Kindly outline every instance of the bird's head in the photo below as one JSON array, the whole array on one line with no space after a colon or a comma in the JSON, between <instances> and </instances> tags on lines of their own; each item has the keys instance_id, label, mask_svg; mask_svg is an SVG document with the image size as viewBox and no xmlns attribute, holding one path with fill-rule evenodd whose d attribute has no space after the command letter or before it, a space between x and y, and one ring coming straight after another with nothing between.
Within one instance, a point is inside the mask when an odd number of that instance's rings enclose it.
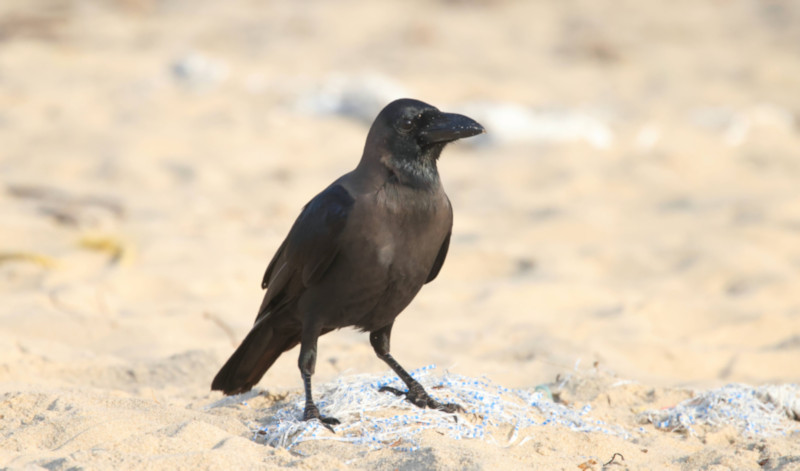
<instances>
[{"instance_id":1,"label":"bird's head","mask_svg":"<svg viewBox=\"0 0 800 471\"><path fill-rule=\"evenodd\" d=\"M478 123L469 117L452 113L445 113L426 103L412 99L399 99L388 104L379 114L372 125L367 140L363 160L378 160L386 167L390 174L389 178L413 186L424 186L438 183L438 173L436 167L436 162L446 144L453 141L483 133L485 129Z\"/></svg>"}]
</instances>

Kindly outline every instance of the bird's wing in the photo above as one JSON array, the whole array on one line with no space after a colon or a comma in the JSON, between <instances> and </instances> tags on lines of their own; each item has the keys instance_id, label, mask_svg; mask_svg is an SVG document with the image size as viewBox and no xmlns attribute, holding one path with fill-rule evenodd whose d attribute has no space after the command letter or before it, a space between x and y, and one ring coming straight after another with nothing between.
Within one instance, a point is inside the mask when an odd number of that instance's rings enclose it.
<instances>
[{"instance_id":1,"label":"bird's wing","mask_svg":"<svg viewBox=\"0 0 800 471\"><path fill-rule=\"evenodd\" d=\"M429 283L436 278L445 260L448 250L451 236L451 232L448 232L440 248L436 258L427 278L425 283Z\"/></svg>"},{"instance_id":2,"label":"bird's wing","mask_svg":"<svg viewBox=\"0 0 800 471\"><path fill-rule=\"evenodd\" d=\"M439 273L443 265L447 255L452 231L450 230L445 237L440 248L433 265L425 282L428 283L435 279ZM447 205L450 215L450 219L452 224L452 207L448 198L447 201Z\"/></svg>"},{"instance_id":3,"label":"bird's wing","mask_svg":"<svg viewBox=\"0 0 800 471\"><path fill-rule=\"evenodd\" d=\"M286 250L288 262L301 270L303 284L307 286L318 282L325 273L339 251L339 236L345 227L349 213L353 206L355 201L345 188L337 184L326 189L309 202L303 210L291 230L287 238Z\"/></svg>"},{"instance_id":4,"label":"bird's wing","mask_svg":"<svg viewBox=\"0 0 800 471\"><path fill-rule=\"evenodd\" d=\"M346 224L348 215L355 201L345 188L335 183L316 196L305 206L267 268L262 283L262 288L269 290L258 316L260 318L277 304L284 301L287 294L292 295L284 292L290 283L297 287L312 285L320 280L336 257L339 247L339 237Z\"/></svg>"},{"instance_id":5,"label":"bird's wing","mask_svg":"<svg viewBox=\"0 0 800 471\"><path fill-rule=\"evenodd\" d=\"M282 242L282 243L269 263L264 275L261 286L263 290L269 286L270 282L273 278L275 270L277 265L284 262L283 257L284 252L288 238Z\"/></svg>"}]
</instances>

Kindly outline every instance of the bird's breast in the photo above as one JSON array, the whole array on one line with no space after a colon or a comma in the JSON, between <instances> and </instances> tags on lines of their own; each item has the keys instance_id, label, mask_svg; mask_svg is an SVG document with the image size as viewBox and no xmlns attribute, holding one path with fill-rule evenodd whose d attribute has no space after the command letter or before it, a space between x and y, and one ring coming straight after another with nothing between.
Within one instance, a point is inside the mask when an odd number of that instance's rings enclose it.
<instances>
[{"instance_id":1,"label":"bird's breast","mask_svg":"<svg viewBox=\"0 0 800 471\"><path fill-rule=\"evenodd\" d=\"M388 268L392 263L394 259L394 243L388 242L377 248L377 262L380 266Z\"/></svg>"},{"instance_id":2,"label":"bird's breast","mask_svg":"<svg viewBox=\"0 0 800 471\"><path fill-rule=\"evenodd\" d=\"M374 330L390 323L411 301L425 283L452 223L451 215L446 198L440 201L430 194L401 193L402 190L376 193L357 197L342 238L337 257L326 280L326 291L336 292L339 302L328 308L337 310L337 326L354 325L365 330Z\"/></svg>"}]
</instances>

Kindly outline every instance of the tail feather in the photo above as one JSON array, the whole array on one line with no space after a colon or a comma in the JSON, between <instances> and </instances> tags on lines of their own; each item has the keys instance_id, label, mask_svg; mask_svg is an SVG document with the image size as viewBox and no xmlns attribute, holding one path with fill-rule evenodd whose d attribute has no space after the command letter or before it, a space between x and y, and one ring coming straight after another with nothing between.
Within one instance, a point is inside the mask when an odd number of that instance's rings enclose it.
<instances>
[{"instance_id":1,"label":"tail feather","mask_svg":"<svg viewBox=\"0 0 800 471\"><path fill-rule=\"evenodd\" d=\"M254 385L258 383L265 373L283 352L290 349L300 342L300 332L287 332L282 329L275 329L265 318L257 322L236 350L216 375L211 386L211 390L219 390L228 395L238 394L249 391Z\"/></svg>"}]
</instances>

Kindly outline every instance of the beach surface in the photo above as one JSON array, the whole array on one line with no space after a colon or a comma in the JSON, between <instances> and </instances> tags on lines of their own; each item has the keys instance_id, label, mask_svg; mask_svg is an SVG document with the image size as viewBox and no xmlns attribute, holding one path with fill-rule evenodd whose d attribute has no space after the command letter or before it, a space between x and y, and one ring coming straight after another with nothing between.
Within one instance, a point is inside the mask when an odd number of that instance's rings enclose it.
<instances>
[{"instance_id":1,"label":"beach surface","mask_svg":"<svg viewBox=\"0 0 800 471\"><path fill-rule=\"evenodd\" d=\"M378 2L337 1L5 0L0 11L0 469L335 469L800 470L800 69L800 4L789 0L678 1L665 4L602 0L535 2L505 0ZM384 104L405 95L476 118L488 134L449 146L438 165L456 215L449 255L440 274L399 317L393 329L392 354L425 381L433 395L463 402L468 412L457 417L413 409L376 391L393 377L371 349L367 335L347 328L321 337L314 386L324 412L343 421L337 433L297 421L303 398L296 349L283 355L250 394L228 398L210 390L211 379L252 325L261 297L262 272L306 201L358 163L370 122Z\"/></svg>"}]
</instances>

